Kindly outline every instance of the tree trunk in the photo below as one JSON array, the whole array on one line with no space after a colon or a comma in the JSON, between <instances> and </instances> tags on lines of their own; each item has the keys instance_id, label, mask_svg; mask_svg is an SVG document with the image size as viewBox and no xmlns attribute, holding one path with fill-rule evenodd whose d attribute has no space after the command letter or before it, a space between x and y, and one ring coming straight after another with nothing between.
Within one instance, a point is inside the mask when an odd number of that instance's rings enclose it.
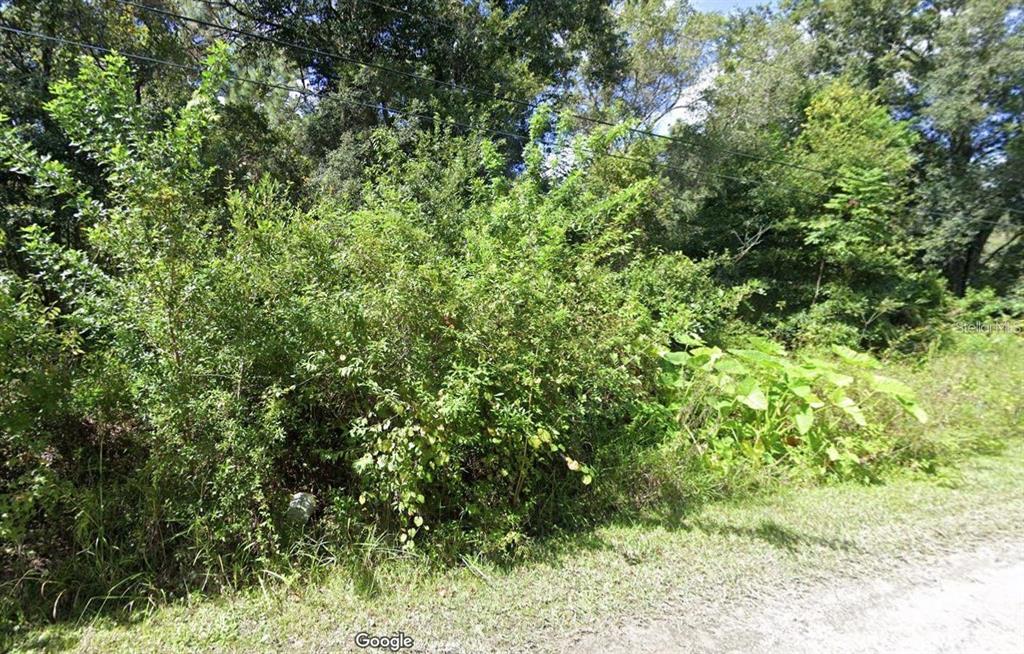
<instances>
[{"instance_id":1,"label":"tree trunk","mask_svg":"<svg viewBox=\"0 0 1024 654\"><path fill-rule=\"evenodd\" d=\"M993 226L986 224L979 229L968 245L952 258L947 260L944 271L948 281L950 289L956 296L963 297L972 280L977 273L980 267L981 256L987 242L993 231Z\"/></svg>"}]
</instances>

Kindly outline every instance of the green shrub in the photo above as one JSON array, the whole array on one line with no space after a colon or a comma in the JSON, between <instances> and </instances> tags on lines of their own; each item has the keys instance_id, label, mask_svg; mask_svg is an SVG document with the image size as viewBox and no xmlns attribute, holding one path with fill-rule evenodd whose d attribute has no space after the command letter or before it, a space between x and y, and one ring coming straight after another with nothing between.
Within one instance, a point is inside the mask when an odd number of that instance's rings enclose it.
<instances>
[{"instance_id":1,"label":"green shrub","mask_svg":"<svg viewBox=\"0 0 1024 654\"><path fill-rule=\"evenodd\" d=\"M918 259L920 253L907 207L915 161L914 147L919 138L909 122L895 119L875 93L841 78L828 81L808 99L800 129L788 148L793 165L773 169L759 189L744 192L747 198L719 217L720 208L712 207L714 220L698 234L733 247L742 242L730 272L741 279L757 278L765 281L764 290L756 299L748 319L788 344L799 347L826 347L837 342L851 347L878 349L922 341L933 335L929 325L944 313L949 295L939 272L922 268ZM736 224L741 218L750 222L741 229ZM688 250L700 252L701 242Z\"/></svg>"},{"instance_id":2,"label":"green shrub","mask_svg":"<svg viewBox=\"0 0 1024 654\"><path fill-rule=\"evenodd\" d=\"M990 287L978 289L974 288L968 289L963 297L955 299L950 309L950 320L956 323L970 325L985 322L1005 320L1009 318L1024 315L1024 303L1012 295L1000 296Z\"/></svg>"},{"instance_id":3,"label":"green shrub","mask_svg":"<svg viewBox=\"0 0 1024 654\"><path fill-rule=\"evenodd\" d=\"M527 169L510 181L496 144L470 137L381 131L371 135L381 154L360 192L358 210L330 203L298 207L270 180L224 193L211 189L218 178L203 162L204 137L218 118L216 95L224 65L219 52L191 101L155 126L135 113L128 67L118 57L83 62L78 79L56 85L49 112L104 174L104 189L86 188L66 167L43 160L8 129L0 153L11 168L33 180L40 197L58 197L81 216L83 247L56 241L45 227L33 226L18 237L29 274L4 276L0 331L13 366L4 373L2 447L9 461L0 490L5 534L36 547L5 551L11 571L42 566L37 579L59 579L70 587L129 593L127 579L207 586L210 574L232 582L286 554L302 535L318 540L380 532L402 546L511 555L532 536L580 520L598 476L649 448L663 436L659 350L669 342L666 332L719 334L744 291L720 289L710 278L712 267L649 249L638 225L654 211L651 179L594 184L583 164L550 178L539 145L527 148ZM301 527L286 518L291 495L311 492L320 509Z\"/></svg>"},{"instance_id":4,"label":"green shrub","mask_svg":"<svg viewBox=\"0 0 1024 654\"><path fill-rule=\"evenodd\" d=\"M676 390L680 424L715 463L725 468L749 461L770 464L783 461L814 475L869 479L880 461L889 456L895 444L886 432L886 424L876 420L872 408L882 399L892 400L922 423L928 418L917 404L912 390L899 381L875 371L881 366L870 356L839 345L833 347L837 362L808 354L791 355L776 343L758 338L748 338L748 347L723 349L707 346L694 337L687 351L666 352L663 356L669 368L668 381Z\"/></svg>"},{"instance_id":5,"label":"green shrub","mask_svg":"<svg viewBox=\"0 0 1024 654\"><path fill-rule=\"evenodd\" d=\"M62 492L54 469L58 453L49 447L41 432L62 424L69 381L63 366L78 344L74 332L62 332L57 324L58 310L45 304L36 288L0 271L0 370L4 371L0 383L0 429L7 437L0 444L4 472L0 477L0 541L15 549L32 546L26 540L31 519L36 512L50 508ZM40 415L36 409L41 406L47 408L47 415Z\"/></svg>"}]
</instances>

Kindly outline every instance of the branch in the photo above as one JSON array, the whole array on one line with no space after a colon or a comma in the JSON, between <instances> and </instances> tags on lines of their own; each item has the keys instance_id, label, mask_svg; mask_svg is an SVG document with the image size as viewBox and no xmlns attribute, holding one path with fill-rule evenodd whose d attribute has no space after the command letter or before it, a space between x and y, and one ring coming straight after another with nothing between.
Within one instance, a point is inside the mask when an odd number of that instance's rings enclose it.
<instances>
[{"instance_id":1,"label":"branch","mask_svg":"<svg viewBox=\"0 0 1024 654\"><path fill-rule=\"evenodd\" d=\"M736 230L731 231L741 243L741 247L737 254L733 259L734 263L739 261L743 258L755 247L762 242L764 236L771 228L770 224L763 224L752 234L747 230L742 237Z\"/></svg>"},{"instance_id":2,"label":"branch","mask_svg":"<svg viewBox=\"0 0 1024 654\"><path fill-rule=\"evenodd\" d=\"M985 266L992 260L1002 251L1019 239L1024 233L1024 229L1019 231L1010 239L988 255L985 259L980 262L980 266Z\"/></svg>"}]
</instances>

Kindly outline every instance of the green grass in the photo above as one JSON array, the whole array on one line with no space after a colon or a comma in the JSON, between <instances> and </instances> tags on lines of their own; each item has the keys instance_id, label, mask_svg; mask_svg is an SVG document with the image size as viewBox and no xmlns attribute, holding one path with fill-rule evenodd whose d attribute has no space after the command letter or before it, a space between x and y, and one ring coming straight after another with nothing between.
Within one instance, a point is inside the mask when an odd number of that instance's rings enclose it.
<instances>
[{"instance_id":1,"label":"green grass","mask_svg":"<svg viewBox=\"0 0 1024 654\"><path fill-rule=\"evenodd\" d=\"M67 649L84 652L217 651L344 651L352 648L356 631L383 634L402 630L427 650L482 651L522 651L534 643L566 643L567 633L582 634L616 618L656 610L666 602L695 606L752 597L797 584L882 574L896 562L970 549L978 544L1024 539L1024 443L1021 439L1022 400L1015 395L1024 387L1024 341L989 337L968 339L956 351L931 358L926 366L908 360L898 368L915 381L933 417L927 437L963 459L963 464L930 473L899 471L877 485L838 484L784 489L748 498L653 512L538 544L528 561L506 568L480 562L440 570L421 561L393 559L371 567L346 566L325 571L321 579L265 577L263 587L215 598L189 597L121 622L107 616L86 622L45 627L22 634L14 650Z\"/></svg>"},{"instance_id":2,"label":"green grass","mask_svg":"<svg viewBox=\"0 0 1024 654\"><path fill-rule=\"evenodd\" d=\"M212 650L241 652L261 650L330 651L349 649L355 632L388 633L401 630L428 648L453 642L468 651L521 650L529 643L564 638L566 631L582 631L615 617L657 608L663 601L710 602L740 598L801 581L882 573L895 559L918 558L992 541L1024 537L1024 447L1016 441L1001 454L977 456L964 466L958 484L936 484L934 480L903 478L877 487L842 484L738 502L709 504L675 524L636 523L606 526L547 546L534 562L507 570L481 564L434 574L416 564L391 563L376 571L373 582L339 570L317 585L277 584L271 589L165 607L130 624L99 620L92 624L44 629L25 639L16 651L62 646L85 652Z\"/></svg>"}]
</instances>

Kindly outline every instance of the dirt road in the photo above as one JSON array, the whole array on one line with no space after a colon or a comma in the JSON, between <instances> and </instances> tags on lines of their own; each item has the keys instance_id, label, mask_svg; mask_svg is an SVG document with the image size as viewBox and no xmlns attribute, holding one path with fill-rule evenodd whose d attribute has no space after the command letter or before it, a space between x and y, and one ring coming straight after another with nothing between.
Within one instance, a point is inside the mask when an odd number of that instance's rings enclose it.
<instances>
[{"instance_id":1,"label":"dirt road","mask_svg":"<svg viewBox=\"0 0 1024 654\"><path fill-rule=\"evenodd\" d=\"M1011 543L985 547L971 552L942 557L927 564L896 566L885 577L843 581L832 585L794 586L766 597L725 606L693 606L681 598L665 604L663 613L652 618L625 620L576 639L565 651L653 654L682 653L752 653L819 654L823 653L902 654L1019 654L1024 653L1024 543Z\"/></svg>"}]
</instances>

